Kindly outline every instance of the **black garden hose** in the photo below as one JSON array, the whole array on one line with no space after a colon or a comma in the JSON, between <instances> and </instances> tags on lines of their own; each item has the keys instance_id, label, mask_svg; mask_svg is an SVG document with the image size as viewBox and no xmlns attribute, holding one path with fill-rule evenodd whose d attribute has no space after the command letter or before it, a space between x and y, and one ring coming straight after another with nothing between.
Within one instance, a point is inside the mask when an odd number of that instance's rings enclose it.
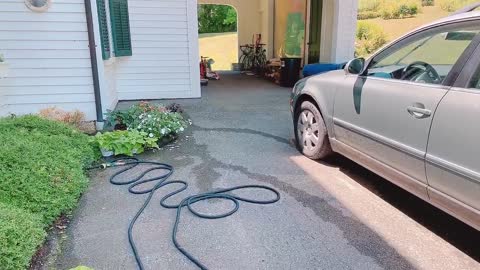
<instances>
[{"instance_id":1,"label":"black garden hose","mask_svg":"<svg viewBox=\"0 0 480 270\"><path fill-rule=\"evenodd\" d=\"M221 189L214 191L185 197L178 205L168 204L165 201L188 188L188 183L184 181L168 181L174 170L173 166L164 163L149 161L144 161L134 158L127 158L125 159L117 159L111 162L89 168L90 169L117 167L126 167L112 174L109 180L113 185L128 185L128 191L133 194L137 195L142 194L149 194L141 208L137 212L129 224L128 233L128 239L139 269L143 270L144 267L133 237L133 228L138 218L149 204L156 190L168 185L177 184L182 185L178 189L164 196L160 201L161 206L168 209L176 209L177 212L172 234L172 240L174 245L180 252L201 269L207 269L207 267L194 257L179 244L177 240L177 235L181 214L182 207L186 207L194 215L201 218L210 219L218 219L227 217L238 211L240 205L240 201L255 204L272 204L280 200L280 195L278 191L270 187L261 185L243 185L230 188ZM202 214L193 209L192 205L198 202L212 199L221 199L233 201L235 207L226 213L215 215ZM268 200L255 200L242 197L229 193L230 192L242 189L261 189L269 191L275 194L275 198ZM137 177L125 181L116 180L124 173L138 166L139 165L148 165L152 166L144 171ZM153 171L160 171L160 175L147 179L143 179L144 176ZM135 188L150 182L157 182L152 188L144 189Z\"/></svg>"}]
</instances>

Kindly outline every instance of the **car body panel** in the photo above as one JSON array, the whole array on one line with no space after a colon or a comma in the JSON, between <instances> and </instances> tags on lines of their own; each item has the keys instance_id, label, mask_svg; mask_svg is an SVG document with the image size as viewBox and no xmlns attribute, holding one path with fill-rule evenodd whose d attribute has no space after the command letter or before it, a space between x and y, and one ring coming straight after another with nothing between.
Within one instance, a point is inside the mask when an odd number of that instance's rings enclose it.
<instances>
[{"instance_id":1,"label":"car body panel","mask_svg":"<svg viewBox=\"0 0 480 270\"><path fill-rule=\"evenodd\" d=\"M292 95L292 105L295 109L303 99L304 97L308 97L314 100L320 110L323 117L329 134L333 134L333 113L335 93L339 87L339 83L345 79L345 72L342 70L337 70L310 77L299 82L294 88ZM299 90L299 84L303 84L304 84Z\"/></svg>"},{"instance_id":2,"label":"car body panel","mask_svg":"<svg viewBox=\"0 0 480 270\"><path fill-rule=\"evenodd\" d=\"M426 168L428 180L431 192L435 190L449 196L453 199L458 201L475 209L480 209L480 164L478 159L480 155L480 143L479 139L480 129L479 121L480 111L480 89L476 90L472 90L453 88L442 101L437 110L432 126L426 159ZM461 123L461 126L455 126L454 123Z\"/></svg>"},{"instance_id":3,"label":"car body panel","mask_svg":"<svg viewBox=\"0 0 480 270\"><path fill-rule=\"evenodd\" d=\"M392 80L358 76L347 76L347 85L354 85L354 87L339 89L335 99L334 130L336 139L376 159L397 170L401 171L417 181L427 184L424 166L424 160L432 117L417 118L410 114L407 109L415 104L420 104L433 113L438 104L449 88L441 86L434 86L397 80Z\"/></svg>"}]
</instances>

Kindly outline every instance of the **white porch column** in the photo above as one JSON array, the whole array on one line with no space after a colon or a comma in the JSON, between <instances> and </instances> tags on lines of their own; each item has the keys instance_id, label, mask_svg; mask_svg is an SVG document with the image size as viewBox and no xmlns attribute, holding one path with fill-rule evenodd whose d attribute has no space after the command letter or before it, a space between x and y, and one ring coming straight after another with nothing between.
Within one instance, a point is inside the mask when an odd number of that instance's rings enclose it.
<instances>
[{"instance_id":1,"label":"white porch column","mask_svg":"<svg viewBox=\"0 0 480 270\"><path fill-rule=\"evenodd\" d=\"M354 57L355 37L357 22L358 4L358 0L323 0L322 27L321 62L334 62L338 63L348 61Z\"/></svg>"}]
</instances>

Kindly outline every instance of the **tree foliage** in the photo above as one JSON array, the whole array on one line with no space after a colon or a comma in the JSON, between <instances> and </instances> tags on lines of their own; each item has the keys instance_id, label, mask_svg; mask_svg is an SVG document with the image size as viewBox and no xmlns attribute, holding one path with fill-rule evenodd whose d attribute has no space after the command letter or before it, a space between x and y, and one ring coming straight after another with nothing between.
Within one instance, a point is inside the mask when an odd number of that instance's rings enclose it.
<instances>
[{"instance_id":1,"label":"tree foliage","mask_svg":"<svg viewBox=\"0 0 480 270\"><path fill-rule=\"evenodd\" d=\"M198 6L198 15L199 33L214 33L233 32L237 32L237 12L232 6L224 5L202 4Z\"/></svg>"}]
</instances>

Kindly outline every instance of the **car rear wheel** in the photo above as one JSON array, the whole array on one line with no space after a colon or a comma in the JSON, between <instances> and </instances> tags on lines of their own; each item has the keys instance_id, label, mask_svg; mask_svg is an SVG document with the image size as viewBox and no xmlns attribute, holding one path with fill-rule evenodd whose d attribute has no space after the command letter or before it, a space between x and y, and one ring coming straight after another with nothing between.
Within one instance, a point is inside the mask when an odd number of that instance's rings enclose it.
<instances>
[{"instance_id":1,"label":"car rear wheel","mask_svg":"<svg viewBox=\"0 0 480 270\"><path fill-rule=\"evenodd\" d=\"M312 103L305 100L295 112L295 117L294 122L297 149L310 159L322 159L330 155L332 152L325 123L318 108Z\"/></svg>"}]
</instances>

